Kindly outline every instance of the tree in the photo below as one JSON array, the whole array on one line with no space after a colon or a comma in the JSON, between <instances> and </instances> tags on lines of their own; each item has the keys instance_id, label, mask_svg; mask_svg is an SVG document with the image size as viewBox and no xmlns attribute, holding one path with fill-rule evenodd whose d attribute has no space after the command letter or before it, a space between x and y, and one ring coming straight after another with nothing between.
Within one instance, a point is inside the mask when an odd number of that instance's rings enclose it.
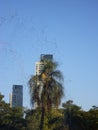
<instances>
[{"instance_id":1,"label":"tree","mask_svg":"<svg viewBox=\"0 0 98 130\"><path fill-rule=\"evenodd\" d=\"M26 112L26 121L27 125L26 130L39 130L40 118L41 114L40 110L36 109L34 110L30 110Z\"/></svg>"},{"instance_id":2,"label":"tree","mask_svg":"<svg viewBox=\"0 0 98 130\"><path fill-rule=\"evenodd\" d=\"M65 126L64 121L64 109L60 109L62 108L58 109L52 109L51 114L50 113L48 118L49 122L48 120L49 130L68 130L68 128L69 127Z\"/></svg>"},{"instance_id":3,"label":"tree","mask_svg":"<svg viewBox=\"0 0 98 130\"><path fill-rule=\"evenodd\" d=\"M62 104L62 105L65 109L64 115L65 125L67 125L69 128L69 130L85 130L86 129L86 125L82 115L83 113L84 112L80 109L82 108L76 105L72 103L74 102L72 100L68 100L67 102Z\"/></svg>"},{"instance_id":4,"label":"tree","mask_svg":"<svg viewBox=\"0 0 98 130\"><path fill-rule=\"evenodd\" d=\"M0 93L0 129L2 129L2 127L8 126L8 123L9 125L11 121L9 119L11 109L10 108L8 103L4 103L6 102L3 100L4 97L5 96Z\"/></svg>"},{"instance_id":5,"label":"tree","mask_svg":"<svg viewBox=\"0 0 98 130\"><path fill-rule=\"evenodd\" d=\"M26 126L25 118L24 120L23 118L23 112L22 108L10 108L10 105L3 100L4 96L5 95L0 94L0 130L14 130L12 129L16 130L20 130L18 129L23 130L24 130Z\"/></svg>"},{"instance_id":6,"label":"tree","mask_svg":"<svg viewBox=\"0 0 98 130\"><path fill-rule=\"evenodd\" d=\"M98 130L98 109L94 107L92 108L94 109L91 109L87 112L84 113L84 115L87 125L88 130L94 130L92 129L97 130Z\"/></svg>"},{"instance_id":7,"label":"tree","mask_svg":"<svg viewBox=\"0 0 98 130\"><path fill-rule=\"evenodd\" d=\"M48 112L48 113L50 112L52 107L58 108L59 104L60 106L62 96L64 95L63 90L63 78L62 73L58 70L57 69L58 65L57 62L55 62L51 60L44 60L46 61L42 61L44 62L44 66L42 71L40 75L35 75L30 78L29 82L31 98L31 103L37 102L38 107L41 108L41 113L42 111L41 117L40 130L43 130L44 125L44 121L45 113Z\"/></svg>"}]
</instances>

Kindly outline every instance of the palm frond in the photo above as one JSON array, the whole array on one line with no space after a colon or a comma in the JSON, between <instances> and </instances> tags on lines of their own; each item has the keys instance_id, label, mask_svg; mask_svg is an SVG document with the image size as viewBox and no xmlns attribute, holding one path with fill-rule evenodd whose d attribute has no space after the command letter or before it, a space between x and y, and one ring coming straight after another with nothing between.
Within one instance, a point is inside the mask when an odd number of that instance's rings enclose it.
<instances>
[{"instance_id":1,"label":"palm frond","mask_svg":"<svg viewBox=\"0 0 98 130\"><path fill-rule=\"evenodd\" d=\"M58 64L57 62L49 61L44 61L44 66L42 72L39 76L37 75L32 76L29 81L30 94L31 98L31 103L38 102L36 103L40 106L44 106L45 108L45 109L49 110L53 107L51 106L58 107L60 105L62 96L64 95L63 90L63 76L61 72L62 71L57 70Z\"/></svg>"},{"instance_id":2,"label":"palm frond","mask_svg":"<svg viewBox=\"0 0 98 130\"><path fill-rule=\"evenodd\" d=\"M51 75L53 77L57 80L62 81L64 81L63 76L61 72L62 71L56 70L52 72Z\"/></svg>"}]
</instances>

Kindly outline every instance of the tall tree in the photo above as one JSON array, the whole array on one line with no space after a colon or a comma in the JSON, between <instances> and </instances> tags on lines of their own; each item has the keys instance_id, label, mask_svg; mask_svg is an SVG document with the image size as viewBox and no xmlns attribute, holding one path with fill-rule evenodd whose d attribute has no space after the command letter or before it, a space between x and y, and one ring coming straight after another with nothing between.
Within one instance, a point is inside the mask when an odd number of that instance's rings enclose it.
<instances>
[{"instance_id":1,"label":"tall tree","mask_svg":"<svg viewBox=\"0 0 98 130\"><path fill-rule=\"evenodd\" d=\"M57 70L58 64L59 63L49 60L44 60L46 61L42 61L44 62L44 66L42 71L40 75L35 75L30 78L29 82L31 98L31 103L37 102L38 107L41 108L41 113L42 111L41 117L40 130L43 130L44 122L44 117L46 112L50 112L52 107L58 108L59 104L60 106L62 96L64 95L63 90L63 77L61 71Z\"/></svg>"},{"instance_id":2,"label":"tall tree","mask_svg":"<svg viewBox=\"0 0 98 130\"><path fill-rule=\"evenodd\" d=\"M74 104L73 105L73 101L72 100L68 100L67 102L62 104L62 105L65 109L64 115L64 119L65 125L67 125L69 128L69 130L86 130L86 125L82 115L83 111L82 111L81 107Z\"/></svg>"}]
</instances>

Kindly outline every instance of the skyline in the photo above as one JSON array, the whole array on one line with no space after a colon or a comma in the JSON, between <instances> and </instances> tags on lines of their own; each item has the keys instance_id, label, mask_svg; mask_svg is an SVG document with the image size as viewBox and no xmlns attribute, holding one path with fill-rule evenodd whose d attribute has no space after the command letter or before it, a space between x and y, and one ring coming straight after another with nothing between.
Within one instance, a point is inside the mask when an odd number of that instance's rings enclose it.
<instances>
[{"instance_id":1,"label":"skyline","mask_svg":"<svg viewBox=\"0 0 98 130\"><path fill-rule=\"evenodd\" d=\"M85 110L89 110L93 105L98 105L98 57L98 7L97 9L98 4L97 0L91 1L93 0L81 0L83 1L77 0L73 1L61 0L63 1L49 0L45 1L45 0L39 1L41 0L29 0L27 3L27 0L17 0L17 2L14 0L4 0L6 1L1 0L0 3L0 75L0 91L5 97L5 101L9 103L9 94L12 90L13 84L23 85L24 89L23 88L24 97L23 99L25 107L30 107L30 101L28 85L28 81L31 75L35 74L35 64L40 58L40 54L53 54L54 60L59 63L59 70L61 70L64 76L64 88L65 96L61 102L64 102L70 99L74 101L74 103L80 106Z\"/></svg>"}]
</instances>

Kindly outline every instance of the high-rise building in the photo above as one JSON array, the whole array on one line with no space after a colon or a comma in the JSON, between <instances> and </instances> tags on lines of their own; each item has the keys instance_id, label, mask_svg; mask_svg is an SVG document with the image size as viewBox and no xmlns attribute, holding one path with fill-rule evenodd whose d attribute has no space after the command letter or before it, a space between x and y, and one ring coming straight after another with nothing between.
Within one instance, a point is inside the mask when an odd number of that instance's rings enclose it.
<instances>
[{"instance_id":1,"label":"high-rise building","mask_svg":"<svg viewBox=\"0 0 98 130\"><path fill-rule=\"evenodd\" d=\"M40 57L41 62L42 61L47 60L53 60L53 55L51 54L41 54Z\"/></svg>"},{"instance_id":2,"label":"high-rise building","mask_svg":"<svg viewBox=\"0 0 98 130\"><path fill-rule=\"evenodd\" d=\"M42 62L36 62L36 75L40 75L43 69L44 65L44 63Z\"/></svg>"},{"instance_id":3,"label":"high-rise building","mask_svg":"<svg viewBox=\"0 0 98 130\"><path fill-rule=\"evenodd\" d=\"M10 107L23 107L23 86L21 85L13 85L12 92L12 94L10 94Z\"/></svg>"},{"instance_id":4,"label":"high-rise building","mask_svg":"<svg viewBox=\"0 0 98 130\"><path fill-rule=\"evenodd\" d=\"M44 62L42 61L47 60L53 60L53 55L49 54L41 54L40 57L40 61L38 62L36 62L36 75L40 75L42 71L44 66Z\"/></svg>"}]
</instances>

